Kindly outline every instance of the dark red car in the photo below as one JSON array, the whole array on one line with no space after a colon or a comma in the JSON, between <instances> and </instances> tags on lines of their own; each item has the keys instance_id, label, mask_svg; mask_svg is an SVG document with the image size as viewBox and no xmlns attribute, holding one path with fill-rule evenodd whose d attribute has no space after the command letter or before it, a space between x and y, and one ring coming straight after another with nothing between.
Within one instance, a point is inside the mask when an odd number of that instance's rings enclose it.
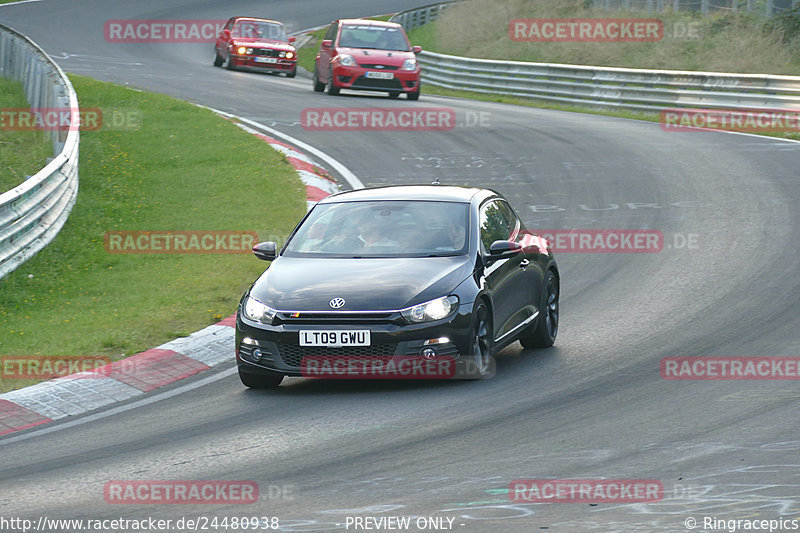
<instances>
[{"instance_id":1,"label":"dark red car","mask_svg":"<svg viewBox=\"0 0 800 533\"><path fill-rule=\"evenodd\" d=\"M316 58L313 76L314 91L322 92L327 88L329 94L337 95L341 89L349 89L387 92L393 98L404 92L409 100L417 100L420 95L420 70L415 54L421 52L421 46L411 47L401 25L389 22L355 19L343 19L332 22L322 41Z\"/></svg>"},{"instance_id":2,"label":"dark red car","mask_svg":"<svg viewBox=\"0 0 800 533\"><path fill-rule=\"evenodd\" d=\"M232 17L226 24L216 40L214 54L214 66L224 66L230 70L247 69L273 73L285 73L287 77L295 77L297 66L297 52L293 44L295 37L287 35L281 22L265 19L246 17Z\"/></svg>"}]
</instances>

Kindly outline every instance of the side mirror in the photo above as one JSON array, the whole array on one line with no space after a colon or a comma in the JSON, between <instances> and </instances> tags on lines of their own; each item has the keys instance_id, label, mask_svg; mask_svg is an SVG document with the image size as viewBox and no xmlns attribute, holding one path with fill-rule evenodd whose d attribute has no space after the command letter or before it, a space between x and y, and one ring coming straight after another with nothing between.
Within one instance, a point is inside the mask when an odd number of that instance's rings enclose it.
<instances>
[{"instance_id":1,"label":"side mirror","mask_svg":"<svg viewBox=\"0 0 800 533\"><path fill-rule=\"evenodd\" d=\"M221 34L222 38L228 40L231 38L231 31L228 29L226 29L221 32Z\"/></svg>"},{"instance_id":2,"label":"side mirror","mask_svg":"<svg viewBox=\"0 0 800 533\"><path fill-rule=\"evenodd\" d=\"M414 54L418 54L422 51L422 47L420 46L412 46L412 51Z\"/></svg>"},{"instance_id":3,"label":"side mirror","mask_svg":"<svg viewBox=\"0 0 800 533\"><path fill-rule=\"evenodd\" d=\"M254 255L258 258L265 261L273 261L277 256L277 243L269 241L255 244L252 249Z\"/></svg>"},{"instance_id":4,"label":"side mirror","mask_svg":"<svg viewBox=\"0 0 800 533\"><path fill-rule=\"evenodd\" d=\"M295 42L296 41L296 37L294 36L289 36L288 39L288 41L290 44Z\"/></svg>"},{"instance_id":5,"label":"side mirror","mask_svg":"<svg viewBox=\"0 0 800 533\"><path fill-rule=\"evenodd\" d=\"M489 260L493 261L512 257L522 251L522 245L517 242L505 240L497 240L492 243L489 250Z\"/></svg>"},{"instance_id":6,"label":"side mirror","mask_svg":"<svg viewBox=\"0 0 800 533\"><path fill-rule=\"evenodd\" d=\"M332 46L332 40L328 39L321 41L321 47L325 49L330 49Z\"/></svg>"}]
</instances>

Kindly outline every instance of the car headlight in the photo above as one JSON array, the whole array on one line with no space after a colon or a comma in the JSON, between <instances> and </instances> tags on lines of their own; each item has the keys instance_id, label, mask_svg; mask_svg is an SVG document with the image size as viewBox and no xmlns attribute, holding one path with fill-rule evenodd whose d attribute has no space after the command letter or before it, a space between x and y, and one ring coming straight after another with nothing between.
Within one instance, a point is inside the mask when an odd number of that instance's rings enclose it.
<instances>
[{"instance_id":1,"label":"car headlight","mask_svg":"<svg viewBox=\"0 0 800 533\"><path fill-rule=\"evenodd\" d=\"M417 68L417 64L416 59L412 58L405 60L401 68L403 70L408 71L412 71L416 69Z\"/></svg>"},{"instance_id":2,"label":"car headlight","mask_svg":"<svg viewBox=\"0 0 800 533\"><path fill-rule=\"evenodd\" d=\"M295 52L290 51L286 52L286 59L290 59L294 58L295 54L293 53Z\"/></svg>"},{"instance_id":3,"label":"car headlight","mask_svg":"<svg viewBox=\"0 0 800 533\"><path fill-rule=\"evenodd\" d=\"M343 54L339 55L339 63L344 66L358 66L355 60L351 55L347 54Z\"/></svg>"},{"instance_id":4,"label":"car headlight","mask_svg":"<svg viewBox=\"0 0 800 533\"><path fill-rule=\"evenodd\" d=\"M238 55L245 55L247 51L246 47L242 46L241 46L237 48L237 51Z\"/></svg>"},{"instance_id":5,"label":"car headlight","mask_svg":"<svg viewBox=\"0 0 800 533\"><path fill-rule=\"evenodd\" d=\"M440 320L445 318L452 314L458 305L458 298L455 296L447 296L401 310L401 314L408 323L417 323Z\"/></svg>"},{"instance_id":6,"label":"car headlight","mask_svg":"<svg viewBox=\"0 0 800 533\"><path fill-rule=\"evenodd\" d=\"M247 319L267 325L271 325L277 311L264 304L249 295L245 301L243 307L243 314Z\"/></svg>"}]
</instances>

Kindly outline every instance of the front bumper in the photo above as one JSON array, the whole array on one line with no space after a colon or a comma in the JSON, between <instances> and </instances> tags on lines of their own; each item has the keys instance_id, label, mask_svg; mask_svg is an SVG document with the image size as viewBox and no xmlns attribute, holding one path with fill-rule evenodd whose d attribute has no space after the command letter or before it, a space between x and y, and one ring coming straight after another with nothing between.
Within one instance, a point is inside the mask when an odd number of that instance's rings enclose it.
<instances>
[{"instance_id":1,"label":"front bumper","mask_svg":"<svg viewBox=\"0 0 800 533\"><path fill-rule=\"evenodd\" d=\"M424 324L407 325L397 313L391 316L369 319L348 316L337 322L334 314L329 318L320 319L278 320L276 325L269 326L258 324L243 318L240 307L236 320L236 360L240 370L251 373L264 373L275 372L290 376L303 376L304 363L314 358L363 360L422 358L421 351L426 348L436 350L434 360L452 359L457 363L471 352L472 303L460 305L456 313L443 320ZM319 330L370 329L370 346L358 346L339 348L300 346L298 333L302 330ZM260 358L252 355L257 348Z\"/></svg>"},{"instance_id":2,"label":"front bumper","mask_svg":"<svg viewBox=\"0 0 800 533\"><path fill-rule=\"evenodd\" d=\"M343 89L394 92L415 92L419 90L420 82L420 70L411 71L395 70L381 70L377 72L392 74L392 79L380 79L367 77L367 72L374 72L378 70L359 67L349 67L340 65L332 69L336 87Z\"/></svg>"},{"instance_id":3,"label":"front bumper","mask_svg":"<svg viewBox=\"0 0 800 533\"><path fill-rule=\"evenodd\" d=\"M231 58L234 68L253 70L263 72L290 72L295 70L297 63L295 59L290 60L278 58L276 63L269 63L257 62L258 56L238 55L232 55Z\"/></svg>"}]
</instances>

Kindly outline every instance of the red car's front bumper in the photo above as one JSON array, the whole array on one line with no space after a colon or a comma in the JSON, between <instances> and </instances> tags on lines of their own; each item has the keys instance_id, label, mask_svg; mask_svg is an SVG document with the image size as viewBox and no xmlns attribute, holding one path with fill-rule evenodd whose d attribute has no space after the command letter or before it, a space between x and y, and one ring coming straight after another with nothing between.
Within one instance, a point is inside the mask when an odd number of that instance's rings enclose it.
<instances>
[{"instance_id":1,"label":"red car's front bumper","mask_svg":"<svg viewBox=\"0 0 800 533\"><path fill-rule=\"evenodd\" d=\"M231 62L235 68L248 69L270 72L290 72L295 70L297 63L295 59L288 60L283 58L269 58L251 55L231 55ZM276 59L276 62L264 62L264 60L270 60Z\"/></svg>"},{"instance_id":2,"label":"red car's front bumper","mask_svg":"<svg viewBox=\"0 0 800 533\"><path fill-rule=\"evenodd\" d=\"M353 67L339 65L333 68L334 83L336 87L346 89L393 92L401 92L405 93L418 91L420 82L420 70L408 71L397 69L383 69L379 70L360 67ZM383 77L373 77L372 71Z\"/></svg>"}]
</instances>

